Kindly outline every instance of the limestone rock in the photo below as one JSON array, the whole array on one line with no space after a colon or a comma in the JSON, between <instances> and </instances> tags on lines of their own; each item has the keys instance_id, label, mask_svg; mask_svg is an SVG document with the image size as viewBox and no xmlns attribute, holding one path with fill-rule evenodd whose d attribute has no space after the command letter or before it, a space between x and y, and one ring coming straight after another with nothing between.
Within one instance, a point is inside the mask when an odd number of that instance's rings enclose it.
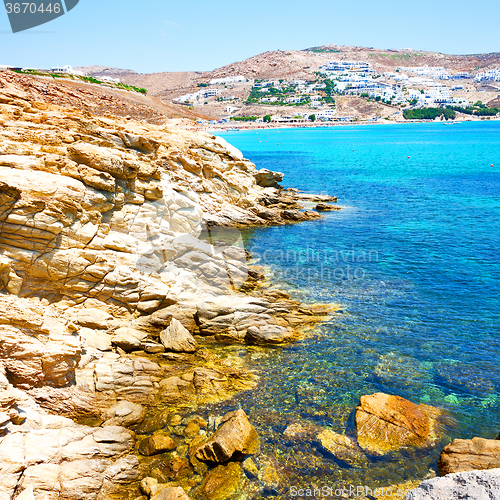
<instances>
[{"instance_id":1,"label":"limestone rock","mask_svg":"<svg viewBox=\"0 0 500 500\"><path fill-rule=\"evenodd\" d=\"M85 308L79 310L77 314L77 320L80 325L84 327L92 328L97 329L106 329L108 326L108 322L112 320L112 316L108 313L102 310L95 308Z\"/></svg>"},{"instance_id":2,"label":"limestone rock","mask_svg":"<svg viewBox=\"0 0 500 500\"><path fill-rule=\"evenodd\" d=\"M255 178L256 182L259 186L266 187L275 187L278 183L282 181L284 177L284 174L280 172L274 172L264 168L262 168L255 174Z\"/></svg>"},{"instance_id":3,"label":"limestone rock","mask_svg":"<svg viewBox=\"0 0 500 500\"><path fill-rule=\"evenodd\" d=\"M80 335L84 338L86 346L92 347L101 351L112 351L112 337L108 334L104 332L99 330L95 330L88 328L81 328L79 331Z\"/></svg>"},{"instance_id":4,"label":"limestone rock","mask_svg":"<svg viewBox=\"0 0 500 500\"><path fill-rule=\"evenodd\" d=\"M198 344L194 338L190 333L176 318L172 318L168 327L160 333L160 340L167 351L194 353L198 348Z\"/></svg>"},{"instance_id":5,"label":"limestone rock","mask_svg":"<svg viewBox=\"0 0 500 500\"><path fill-rule=\"evenodd\" d=\"M292 329L276 325L264 325L260 327L253 326L249 328L246 333L245 339L248 343L255 344L278 344L291 341L296 337L296 333Z\"/></svg>"},{"instance_id":6,"label":"limestone rock","mask_svg":"<svg viewBox=\"0 0 500 500\"><path fill-rule=\"evenodd\" d=\"M462 472L449 474L444 477L430 479L424 481L415 489L408 491L403 499L408 500L483 500L500 498L500 468L493 468L488 470Z\"/></svg>"},{"instance_id":7,"label":"limestone rock","mask_svg":"<svg viewBox=\"0 0 500 500\"><path fill-rule=\"evenodd\" d=\"M112 341L112 343L127 352L139 349L143 340L147 336L144 332L128 327L122 327L115 331Z\"/></svg>"},{"instance_id":8,"label":"limestone rock","mask_svg":"<svg viewBox=\"0 0 500 500\"><path fill-rule=\"evenodd\" d=\"M247 454L252 454L257 452L259 448L259 438L254 428L243 410L238 410L229 413L224 416L222 423L215 433L206 443L199 448L196 454L196 458L203 461L223 463L229 460L240 458Z\"/></svg>"},{"instance_id":9,"label":"limestone rock","mask_svg":"<svg viewBox=\"0 0 500 500\"><path fill-rule=\"evenodd\" d=\"M126 427L128 427L140 424L144 420L145 414L145 410L143 406L125 400L117 403L103 412L102 417L104 421L103 426L116 425Z\"/></svg>"},{"instance_id":10,"label":"limestone rock","mask_svg":"<svg viewBox=\"0 0 500 500\"><path fill-rule=\"evenodd\" d=\"M164 435L156 434L142 440L139 446L139 453L143 455L148 456L159 454L175 449L177 445L171 437Z\"/></svg>"},{"instance_id":11,"label":"limestone rock","mask_svg":"<svg viewBox=\"0 0 500 500\"><path fill-rule=\"evenodd\" d=\"M495 469L500 467L500 440L483 439L477 436L470 440L462 439L456 439L442 450L438 463L439 472L442 475L473 470Z\"/></svg>"},{"instance_id":12,"label":"limestone rock","mask_svg":"<svg viewBox=\"0 0 500 500\"><path fill-rule=\"evenodd\" d=\"M437 438L437 418L442 412L438 409L423 404L417 405L401 397L379 393L367 396L362 396L356 410L355 418L358 443L363 450L370 454L377 455L384 455L405 446L425 447L433 444Z\"/></svg>"}]
</instances>

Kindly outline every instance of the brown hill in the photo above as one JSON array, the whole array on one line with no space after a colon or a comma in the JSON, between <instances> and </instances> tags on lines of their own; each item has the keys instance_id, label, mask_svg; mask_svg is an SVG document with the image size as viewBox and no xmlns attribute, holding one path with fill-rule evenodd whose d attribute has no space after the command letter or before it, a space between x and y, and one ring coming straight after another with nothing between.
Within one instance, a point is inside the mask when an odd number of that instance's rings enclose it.
<instances>
[{"instance_id":1,"label":"brown hill","mask_svg":"<svg viewBox=\"0 0 500 500\"><path fill-rule=\"evenodd\" d=\"M33 100L40 101L65 107L77 108L101 116L129 116L137 120L143 120L153 123L164 123L167 119L178 118L184 118L193 119L206 117L190 110L156 98L131 91L119 90L103 86L66 79L55 79L48 77L35 76L20 74L9 71L0 71L0 89L12 84L28 93Z\"/></svg>"},{"instance_id":2,"label":"brown hill","mask_svg":"<svg viewBox=\"0 0 500 500\"><path fill-rule=\"evenodd\" d=\"M300 79L312 76L317 69L329 59L358 60L369 62L378 72L392 71L398 66L442 66L453 71L479 72L486 69L500 67L500 52L483 54L455 55L409 49L378 49L367 47L325 45L297 51L293 50L286 51L282 50L264 52L244 60L227 65L209 72L165 72L142 74L116 68L98 67L81 68L96 76L110 76L119 78L125 83L147 88L151 94L169 98L173 95L181 95L195 90L200 83L208 83L210 79L241 75L251 78L295 78Z\"/></svg>"}]
</instances>

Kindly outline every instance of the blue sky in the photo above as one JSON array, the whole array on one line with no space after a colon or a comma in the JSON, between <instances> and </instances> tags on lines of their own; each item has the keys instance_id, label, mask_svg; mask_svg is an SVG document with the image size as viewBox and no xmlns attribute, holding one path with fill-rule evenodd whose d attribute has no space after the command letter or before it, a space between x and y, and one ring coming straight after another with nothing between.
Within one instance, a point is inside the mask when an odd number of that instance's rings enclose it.
<instances>
[{"instance_id":1,"label":"blue sky","mask_svg":"<svg viewBox=\"0 0 500 500\"><path fill-rule=\"evenodd\" d=\"M115 0L80 0L79 4L69 13L49 23L25 32L12 34L5 10L0 5L0 63L28 67L46 67L68 64L75 66L95 64L132 69L142 72L197 70L210 70L268 50L300 49L329 43L387 48L410 48L457 54L500 51L500 31L497 26L500 15L500 0L425 0L409 2L398 0L358 1L318 0L314 2L291 0L252 0L244 2L216 0L207 1L193 0L126 2Z\"/></svg>"}]
</instances>

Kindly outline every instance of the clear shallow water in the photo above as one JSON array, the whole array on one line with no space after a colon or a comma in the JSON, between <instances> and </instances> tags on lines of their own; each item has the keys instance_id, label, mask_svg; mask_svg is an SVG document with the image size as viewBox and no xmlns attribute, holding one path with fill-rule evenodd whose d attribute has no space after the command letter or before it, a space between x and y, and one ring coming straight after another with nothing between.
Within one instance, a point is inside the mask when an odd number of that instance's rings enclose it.
<instances>
[{"instance_id":1,"label":"clear shallow water","mask_svg":"<svg viewBox=\"0 0 500 500\"><path fill-rule=\"evenodd\" d=\"M305 302L337 302L343 310L330 321L317 327L314 336L287 348L266 350L241 349L241 356L265 376L258 390L240 395L230 406L241 405L256 423L265 440L264 451L276 455L291 483L325 483L388 484L423 477L434 465L443 444L456 437L496 437L500 429L500 290L500 122L453 124L421 124L230 132L221 134L259 167L285 172L284 186L338 196L342 211L325 213L323 220L293 225L249 230L245 234L251 253L272 270L274 280ZM407 450L382 460L370 461L358 469L343 466L311 447L287 443L281 434L289 422L302 422L322 425L341 432L352 432L352 413L361 395L379 391L400 395L411 400L446 408L455 421L444 427L443 442L431 450L419 451Z\"/></svg>"}]
</instances>

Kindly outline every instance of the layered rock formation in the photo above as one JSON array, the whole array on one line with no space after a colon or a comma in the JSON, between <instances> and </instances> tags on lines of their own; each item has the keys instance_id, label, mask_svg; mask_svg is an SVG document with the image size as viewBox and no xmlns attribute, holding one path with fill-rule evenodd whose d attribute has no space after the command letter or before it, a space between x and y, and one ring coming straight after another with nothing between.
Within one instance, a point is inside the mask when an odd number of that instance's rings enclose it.
<instances>
[{"instance_id":1,"label":"layered rock formation","mask_svg":"<svg viewBox=\"0 0 500 500\"><path fill-rule=\"evenodd\" d=\"M255 384L255 376L205 349L202 336L214 336L226 342L281 343L296 338L298 325L321 320L327 311L320 308L305 308L282 292L270 290L247 295L237 291L254 289L260 273L248 267L238 227L249 225L278 224L318 217L316 212L301 211L298 198L275 187L262 187L281 178L271 172L259 177L255 166L223 140L205 133L196 134L124 119L97 118L88 114L36 101L12 82L0 88L0 483L0 498L104 498L140 478L133 430L145 425L143 404L218 401ZM173 446L165 437L144 441L143 452L161 453ZM92 417L98 427L79 424L66 417ZM173 498L182 497L183 492L174 488L167 492ZM193 439L197 423L185 432Z\"/></svg>"},{"instance_id":2,"label":"layered rock formation","mask_svg":"<svg viewBox=\"0 0 500 500\"><path fill-rule=\"evenodd\" d=\"M438 423L437 418L443 413L439 409L423 404L418 405L398 396L377 393L369 396L362 396L355 415L357 436L360 447L370 454L375 455L384 455L405 446L424 447L434 444L438 437Z\"/></svg>"},{"instance_id":3,"label":"layered rock formation","mask_svg":"<svg viewBox=\"0 0 500 500\"><path fill-rule=\"evenodd\" d=\"M495 469L500 468L500 441L475 437L472 439L456 439L442 450L438 464L440 474L443 475L473 470Z\"/></svg>"}]
</instances>

